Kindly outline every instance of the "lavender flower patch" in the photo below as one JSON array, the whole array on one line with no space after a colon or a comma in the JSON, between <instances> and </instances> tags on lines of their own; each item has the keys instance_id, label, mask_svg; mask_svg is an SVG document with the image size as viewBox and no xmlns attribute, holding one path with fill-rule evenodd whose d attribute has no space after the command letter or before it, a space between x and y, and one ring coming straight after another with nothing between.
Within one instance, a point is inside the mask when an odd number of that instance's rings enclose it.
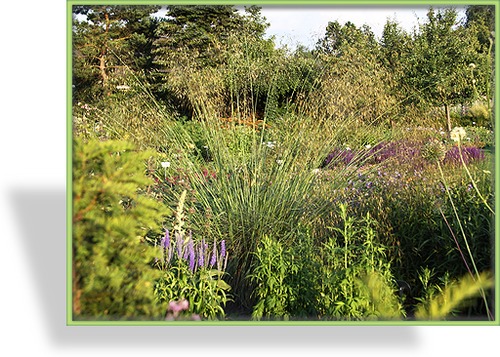
<instances>
[{"instance_id":1,"label":"lavender flower patch","mask_svg":"<svg viewBox=\"0 0 500 357\"><path fill-rule=\"evenodd\" d=\"M446 152L445 157L443 161L445 164L456 165L462 165L461 155L464 163L468 164L474 161L479 161L485 158L484 152L479 148L471 146L463 147L454 146Z\"/></svg>"},{"instance_id":2,"label":"lavender flower patch","mask_svg":"<svg viewBox=\"0 0 500 357\"><path fill-rule=\"evenodd\" d=\"M419 161L421 154L421 149L422 143L416 141L402 140L397 141L380 143L371 148L367 155L368 160L372 163L379 164L391 160L395 160L398 164L417 163L415 160Z\"/></svg>"},{"instance_id":3,"label":"lavender flower patch","mask_svg":"<svg viewBox=\"0 0 500 357\"><path fill-rule=\"evenodd\" d=\"M340 164L349 165L355 156L355 154L351 149L346 149L334 148L328 155L322 163L321 168L332 167L337 166Z\"/></svg>"},{"instance_id":4,"label":"lavender flower patch","mask_svg":"<svg viewBox=\"0 0 500 357\"><path fill-rule=\"evenodd\" d=\"M398 164L409 164L412 166L421 168L424 164L421 158L421 143L415 141L402 140L391 142L382 142L372 147L361 150L355 150L338 148L334 148L325 159L320 168L331 168L351 164L357 161L360 163L369 165L387 163L393 161Z\"/></svg>"}]
</instances>

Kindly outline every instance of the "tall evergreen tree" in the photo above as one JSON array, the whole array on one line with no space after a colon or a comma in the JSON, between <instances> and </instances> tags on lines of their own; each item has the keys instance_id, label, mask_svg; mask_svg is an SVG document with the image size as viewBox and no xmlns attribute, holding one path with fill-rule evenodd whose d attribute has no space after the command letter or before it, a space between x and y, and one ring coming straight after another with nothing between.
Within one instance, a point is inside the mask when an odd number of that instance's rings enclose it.
<instances>
[{"instance_id":1,"label":"tall evergreen tree","mask_svg":"<svg viewBox=\"0 0 500 357\"><path fill-rule=\"evenodd\" d=\"M220 60L222 46L232 32L242 27L241 18L233 6L223 5L210 6L200 5L182 5L176 6L172 5L167 7L166 19L160 25L157 30L158 38L155 42L155 62L160 69L165 70L188 59L195 62L200 66L215 66Z\"/></svg>"},{"instance_id":2,"label":"tall evergreen tree","mask_svg":"<svg viewBox=\"0 0 500 357\"><path fill-rule=\"evenodd\" d=\"M189 117L194 114L196 105L200 98L205 105L216 96L217 105L222 112L229 112L220 107L227 105L228 97L235 94L233 90L241 76L228 78L234 67L242 59L250 60L252 55L269 54L274 48L272 41L264 41L263 36L268 25L257 6L246 7L244 13L238 12L234 6L220 5L209 6L205 5L188 5L186 6L168 6L164 21L159 26L156 34L158 39L154 42L155 90L160 97L176 108L184 115ZM208 80L214 80L210 88L202 88ZM202 83L193 83L206 76ZM189 73L198 75L189 77ZM228 80L233 81L228 86ZM239 68L238 72L245 72Z\"/></svg>"},{"instance_id":3,"label":"tall evergreen tree","mask_svg":"<svg viewBox=\"0 0 500 357\"><path fill-rule=\"evenodd\" d=\"M103 95L109 95L125 74L125 65L135 70L147 67L151 64L151 50L153 30L157 22L149 16L158 10L159 6L106 6L102 5L90 6L73 6L73 61L74 67L73 80L75 101L84 100L98 99Z\"/></svg>"}]
</instances>

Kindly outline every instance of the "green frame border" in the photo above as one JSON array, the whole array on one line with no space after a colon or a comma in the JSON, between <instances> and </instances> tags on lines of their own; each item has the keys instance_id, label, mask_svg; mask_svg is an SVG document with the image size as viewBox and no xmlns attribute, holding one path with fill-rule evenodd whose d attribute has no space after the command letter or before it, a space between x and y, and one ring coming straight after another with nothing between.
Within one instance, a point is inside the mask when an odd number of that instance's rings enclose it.
<instances>
[{"instance_id":1,"label":"green frame border","mask_svg":"<svg viewBox=\"0 0 500 357\"><path fill-rule=\"evenodd\" d=\"M72 55L72 6L77 5L97 5L101 4L118 5L142 5L195 4L250 5L305 6L309 7L318 5L360 7L365 6L439 6L482 5L495 5L495 23L497 30L500 26L500 5L497 0L470 1L434 0L423 1L419 0L349 0L271 0L249 1L235 0L231 1L219 0L202 0L198 1L186 0L161 1L157 0L110 0L106 1L98 0L67 0L66 7L66 43L67 47L66 88L66 113L67 117L66 132L67 155L66 160L66 205L67 209L66 228L66 326L73 326L500 326L500 241L499 236L500 218L495 214L495 321L336 321L332 322L316 321L199 321L195 322L183 321L73 321L72 316L72 210L73 205L72 196L72 160L73 154L72 145L73 141L72 124L72 74L73 70ZM497 70L499 62L499 39L495 37L495 84L499 83L500 76ZM495 177L498 178L499 168L497 164L500 151L500 139L495 130ZM500 181L495 178L495 208L499 206L500 200L497 194L500 188ZM500 95L495 86L494 104L499 103ZM499 125L499 113L495 108L495 126Z\"/></svg>"}]
</instances>

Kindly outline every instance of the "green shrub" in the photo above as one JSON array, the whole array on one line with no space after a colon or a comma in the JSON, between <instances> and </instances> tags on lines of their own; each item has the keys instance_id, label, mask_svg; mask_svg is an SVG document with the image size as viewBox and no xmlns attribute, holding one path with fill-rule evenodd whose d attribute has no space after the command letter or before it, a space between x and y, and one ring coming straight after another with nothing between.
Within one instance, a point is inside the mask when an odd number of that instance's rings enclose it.
<instances>
[{"instance_id":1,"label":"green shrub","mask_svg":"<svg viewBox=\"0 0 500 357\"><path fill-rule=\"evenodd\" d=\"M487 105L479 102L476 102L469 108L468 113L471 119L476 125L480 126L491 127L493 122L491 113Z\"/></svg>"},{"instance_id":2,"label":"green shrub","mask_svg":"<svg viewBox=\"0 0 500 357\"><path fill-rule=\"evenodd\" d=\"M144 175L145 161L153 153L136 151L133 145L126 142L90 140L86 142L76 137L74 141L73 172L73 242L72 247L73 287L73 319L155 319L161 315L161 307L155 303L153 292L153 282L160 275L151 265L157 251L146 242L147 236L158 234L159 224L168 212L162 205L146 196L142 190L152 182Z\"/></svg>"},{"instance_id":3,"label":"green shrub","mask_svg":"<svg viewBox=\"0 0 500 357\"><path fill-rule=\"evenodd\" d=\"M485 127L477 126L466 126L465 129L467 133L467 137L464 143L468 145L473 145L481 148L490 147L494 146L494 138L493 131Z\"/></svg>"}]
</instances>

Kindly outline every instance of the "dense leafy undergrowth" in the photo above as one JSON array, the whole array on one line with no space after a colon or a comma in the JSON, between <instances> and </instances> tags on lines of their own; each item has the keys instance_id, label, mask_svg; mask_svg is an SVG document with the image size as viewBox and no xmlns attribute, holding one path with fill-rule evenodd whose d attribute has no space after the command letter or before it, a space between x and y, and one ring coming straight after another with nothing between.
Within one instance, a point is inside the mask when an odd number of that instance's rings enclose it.
<instances>
[{"instance_id":1,"label":"dense leafy undergrowth","mask_svg":"<svg viewBox=\"0 0 500 357\"><path fill-rule=\"evenodd\" d=\"M75 186L74 227L75 301L79 318L86 319L94 314L100 318L140 318L161 319L174 302L187 301L186 308L175 319L230 319L343 320L436 318L453 317L487 319L491 308L491 282L493 230L491 154L472 141L455 142L447 137L425 136L383 141L356 147L339 142L319 156L300 145L312 139L305 134L298 140L294 134L274 141L272 135L252 130L227 129L201 123L189 123L182 141L175 143L169 151L143 151L123 141L76 139L74 169ZM430 308L446 297L450 307L436 312ZM464 292L463 278L476 285L474 291ZM197 133L198 145L191 136L196 126L203 127Z\"/></svg>"}]
</instances>

